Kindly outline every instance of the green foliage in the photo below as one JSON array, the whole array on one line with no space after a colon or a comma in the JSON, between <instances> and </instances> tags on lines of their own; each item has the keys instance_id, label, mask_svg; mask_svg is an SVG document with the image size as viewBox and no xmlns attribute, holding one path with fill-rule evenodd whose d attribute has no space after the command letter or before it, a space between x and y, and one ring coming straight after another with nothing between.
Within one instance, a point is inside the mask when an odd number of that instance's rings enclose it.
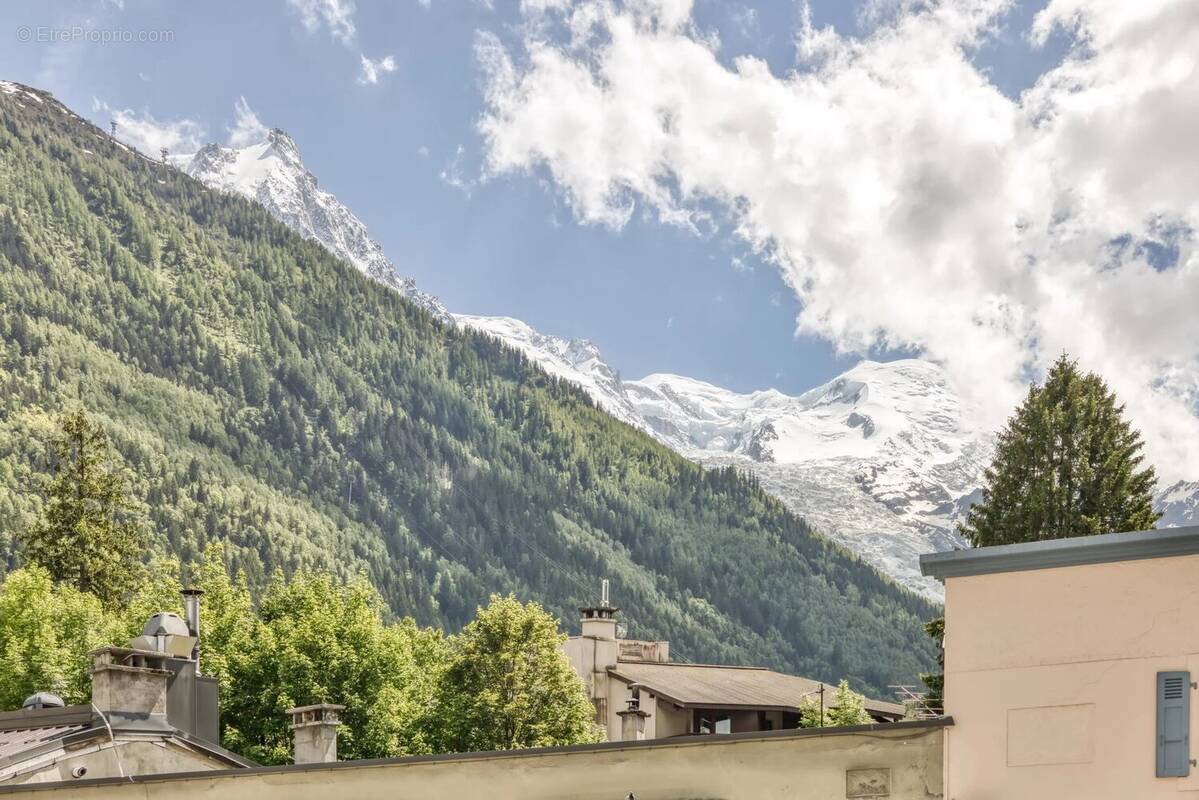
<instances>
[{"instance_id":1,"label":"green foliage","mask_svg":"<svg viewBox=\"0 0 1199 800\"><path fill-rule=\"evenodd\" d=\"M987 485L981 502L973 507L961 531L975 547L1153 528L1159 516L1151 507L1156 479L1153 467L1143 467L1141 435L1123 418L1124 409L1102 379L1094 373L1081 374L1075 362L1062 355L1051 368L1043 386L1034 385L999 437L995 457L986 474Z\"/></svg>"},{"instance_id":2,"label":"green foliage","mask_svg":"<svg viewBox=\"0 0 1199 800\"><path fill-rule=\"evenodd\" d=\"M356 759L479 749L512 748L595 741L599 735L584 687L559 649L563 637L555 619L535 604L495 597L460 634L447 641L439 630L419 628L410 618L386 625L382 597L362 578L343 584L326 574L297 574L290 582L276 575L256 609L244 580L232 580L223 563L223 547L214 544L189 583L203 590L201 667L220 684L222 745L265 764L291 763L293 738L286 709L325 701L346 705L339 735L340 758ZM88 651L106 645L124 645L156 610L179 611L179 564L162 559L147 572L155 577L136 589L128 608L110 611L95 596L54 580L36 565L11 572L0 585L0 709L17 708L30 693L46 690L60 694L68 704L90 702Z\"/></svg>"},{"instance_id":3,"label":"green foliage","mask_svg":"<svg viewBox=\"0 0 1199 800\"><path fill-rule=\"evenodd\" d=\"M451 751L483 751L569 744L600 740L601 732L594 723L595 711L580 680L561 649L566 637L558 631L557 621L536 603L522 604L513 597L493 596L487 608L479 608L476 618L452 639L450 659L439 688L444 716L442 747Z\"/></svg>"},{"instance_id":4,"label":"green foliage","mask_svg":"<svg viewBox=\"0 0 1199 800\"><path fill-rule=\"evenodd\" d=\"M78 590L96 595L108 606L116 605L139 581L140 559L145 549L145 537L133 515L134 507L126 496L126 478L120 465L115 464L109 440L102 428L77 409L63 414L60 420L61 433L53 440L55 476L50 484L42 518L25 532L23 542L26 559L47 570L54 580L68 582Z\"/></svg>"},{"instance_id":5,"label":"green foliage","mask_svg":"<svg viewBox=\"0 0 1199 800\"><path fill-rule=\"evenodd\" d=\"M103 424L130 473L127 495L147 509L152 548L194 563L210 542L225 543L224 559L255 597L268 589L273 573L327 571L344 582L364 573L383 595L388 613L450 630L461 628L492 592L515 593L568 620L608 576L635 636L670 639L674 650L690 660L769 666L819 678L849 676L856 687L883 694L888 683L911 682L935 657L919 626L937 610L814 532L746 476L732 469L703 470L596 408L583 392L547 375L517 352L485 336L446 325L280 225L256 204L207 189L175 170L126 151L51 101L22 104L0 93L0 564L16 565L12 536L44 516L43 500L30 490L51 468L44 457L58 411L81 406Z\"/></svg>"},{"instance_id":6,"label":"green foliage","mask_svg":"<svg viewBox=\"0 0 1199 800\"><path fill-rule=\"evenodd\" d=\"M871 724L873 720L865 709L865 697L851 688L846 680L841 680L834 692L826 693L823 706L823 718L821 714L821 701L818 695L809 695L802 700L800 706L800 727L805 728L849 726Z\"/></svg>"},{"instance_id":7,"label":"green foliage","mask_svg":"<svg viewBox=\"0 0 1199 800\"><path fill-rule=\"evenodd\" d=\"M90 698L87 652L105 643L113 627L113 621L97 598L65 584L56 586L46 570L35 565L11 572L0 586L0 709L19 708L24 698L38 691L50 691L60 695L68 703L88 702Z\"/></svg>"},{"instance_id":8,"label":"green foliage","mask_svg":"<svg viewBox=\"0 0 1199 800\"><path fill-rule=\"evenodd\" d=\"M126 644L131 637L140 633L149 614L159 610L174 610L179 601L177 580L174 575L177 565L165 560L154 565L162 570L163 580L146 580L130 593L128 605L120 608L110 608L93 594L80 591L68 582L56 582L42 566L33 565L13 571L0 582L0 709L18 708L25 697L38 691L51 691L61 696L69 705L90 702L89 651L107 644Z\"/></svg>"},{"instance_id":9,"label":"green foliage","mask_svg":"<svg viewBox=\"0 0 1199 800\"><path fill-rule=\"evenodd\" d=\"M286 711L290 707L325 702L346 705L338 743L341 757L351 759L431 752L428 711L433 705L433 690L445 647L438 632L418 630L409 619L395 626L384 625L382 599L363 578L342 585L327 575L296 574L290 582L277 575L262 599L256 623L248 628L249 637L236 648L222 653L229 666L230 693L224 705L226 746L263 763L284 763L290 760L292 739Z\"/></svg>"},{"instance_id":10,"label":"green foliage","mask_svg":"<svg viewBox=\"0 0 1199 800\"><path fill-rule=\"evenodd\" d=\"M926 688L924 700L926 705L930 711L940 714L944 713L944 654L945 618L941 616L931 620L925 625L925 631L935 644L938 652L937 661L939 668L938 672L931 672L921 673L920 678Z\"/></svg>"}]
</instances>

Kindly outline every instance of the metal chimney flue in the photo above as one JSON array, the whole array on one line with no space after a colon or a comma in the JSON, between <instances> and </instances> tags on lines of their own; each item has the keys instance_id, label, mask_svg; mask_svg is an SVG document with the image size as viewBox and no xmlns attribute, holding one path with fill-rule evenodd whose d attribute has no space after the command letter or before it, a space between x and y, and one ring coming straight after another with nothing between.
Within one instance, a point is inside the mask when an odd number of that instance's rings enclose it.
<instances>
[{"instance_id":1,"label":"metal chimney flue","mask_svg":"<svg viewBox=\"0 0 1199 800\"><path fill-rule=\"evenodd\" d=\"M191 656L195 664L196 675L201 674L199 664L201 627L200 618L201 598L203 591L197 588L184 588L181 593L183 600L185 619L190 635L196 639Z\"/></svg>"}]
</instances>

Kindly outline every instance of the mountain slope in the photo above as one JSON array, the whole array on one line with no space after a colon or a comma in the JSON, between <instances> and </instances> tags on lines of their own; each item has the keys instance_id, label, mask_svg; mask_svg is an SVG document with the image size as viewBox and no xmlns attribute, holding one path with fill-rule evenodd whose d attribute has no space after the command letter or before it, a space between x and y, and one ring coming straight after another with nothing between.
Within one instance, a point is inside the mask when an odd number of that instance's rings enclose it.
<instances>
[{"instance_id":1,"label":"mountain slope","mask_svg":"<svg viewBox=\"0 0 1199 800\"><path fill-rule=\"evenodd\" d=\"M938 600L943 587L918 575L917 555L962 544L952 530L976 489L989 445L963 429L958 399L935 364L911 360L891 365L862 365L798 399L771 391L741 395L679 376L655 376L624 383L592 342L544 335L522 321L506 317L449 314L436 299L417 290L411 279L401 278L363 226L335 197L318 189L315 177L304 167L294 141L276 129L262 141L237 149L212 144L176 162L189 174L216 189L234 191L258 201L280 221L442 317L495 337L522 352L547 372L582 387L600 407L622 421L647 432L677 452L708 466L730 465L753 471L786 505L902 583ZM867 387L856 400L835 386Z\"/></svg>"},{"instance_id":2,"label":"mountain slope","mask_svg":"<svg viewBox=\"0 0 1199 800\"><path fill-rule=\"evenodd\" d=\"M57 104L49 94L0 91L0 536L0 551L11 565L13 536L40 511L37 487L46 475L45 447L57 409L81 404L108 428L129 468L158 546L192 560L207 541L226 541L231 561L259 586L277 569L320 568L370 575L394 611L451 627L461 624L492 591L509 591L540 600L568 622L602 576L609 577L634 635L668 637L686 659L765 664L827 679L847 675L861 688L877 692L932 665L932 651L919 623L937 610L818 535L746 477L733 470L704 470L597 408L581 389L551 376L497 340L451 325L304 239L238 194L213 192L180 171L139 156Z\"/></svg>"},{"instance_id":3,"label":"mountain slope","mask_svg":"<svg viewBox=\"0 0 1199 800\"><path fill-rule=\"evenodd\" d=\"M885 364L864 363L796 399L771 390L743 395L679 376L657 375L625 383L592 342L543 334L518 319L448 313L437 299L416 289L413 280L401 277L362 223L332 195L317 188L316 178L304 167L294 141L277 129L261 141L239 149L209 145L194 155L176 157L175 163L210 186L255 199L289 227L324 246L371 277L395 289L440 317L488 334L517 349L550 374L580 386L603 409L624 422L650 433L675 451L708 466L733 465L752 471L767 489L790 508L900 582L939 601L942 585L917 574L918 554L963 545L955 530L968 508L981 495L982 471L990 456L993 434L969 429L960 400L937 365L913 359ZM1157 501L1163 527L1199 523L1199 484L1181 483L1163 490ZM845 387L865 390L851 398Z\"/></svg>"}]
</instances>

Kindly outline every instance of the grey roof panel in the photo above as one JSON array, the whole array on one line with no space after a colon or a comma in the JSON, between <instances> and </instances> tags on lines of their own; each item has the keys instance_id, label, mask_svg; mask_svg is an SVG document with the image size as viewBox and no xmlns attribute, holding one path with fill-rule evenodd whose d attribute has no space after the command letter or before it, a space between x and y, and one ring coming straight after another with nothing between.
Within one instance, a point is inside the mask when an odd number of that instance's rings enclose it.
<instances>
[{"instance_id":1,"label":"grey roof panel","mask_svg":"<svg viewBox=\"0 0 1199 800\"><path fill-rule=\"evenodd\" d=\"M1199 525L1157 530L1115 533L960 550L922 555L920 561L922 574L940 579L987 574L1186 555L1199 554Z\"/></svg>"},{"instance_id":2,"label":"grey roof panel","mask_svg":"<svg viewBox=\"0 0 1199 800\"><path fill-rule=\"evenodd\" d=\"M89 726L82 724L25 729L9 730L0 731L0 759L17 755L51 741L62 738L72 733L83 730Z\"/></svg>"}]
</instances>

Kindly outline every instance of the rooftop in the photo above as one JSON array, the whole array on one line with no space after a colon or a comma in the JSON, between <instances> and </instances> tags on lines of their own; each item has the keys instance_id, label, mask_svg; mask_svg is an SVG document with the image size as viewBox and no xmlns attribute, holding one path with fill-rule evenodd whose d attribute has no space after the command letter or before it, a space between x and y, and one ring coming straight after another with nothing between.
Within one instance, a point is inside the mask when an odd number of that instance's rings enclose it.
<instances>
[{"instance_id":1,"label":"rooftop","mask_svg":"<svg viewBox=\"0 0 1199 800\"><path fill-rule=\"evenodd\" d=\"M822 682L776 672L765 668L705 665L670 662L634 662L620 661L609 673L627 682L640 684L645 690L683 707L724 708L745 708L798 711L804 695L817 696ZM901 705L867 698L865 705L871 715L900 718L906 710ZM824 683L826 704L830 701L836 685Z\"/></svg>"},{"instance_id":2,"label":"rooftop","mask_svg":"<svg viewBox=\"0 0 1199 800\"><path fill-rule=\"evenodd\" d=\"M922 555L920 560L921 574L941 579L1008 572L1199 554L1199 525L1169 529L1116 533L968 549Z\"/></svg>"}]
</instances>

